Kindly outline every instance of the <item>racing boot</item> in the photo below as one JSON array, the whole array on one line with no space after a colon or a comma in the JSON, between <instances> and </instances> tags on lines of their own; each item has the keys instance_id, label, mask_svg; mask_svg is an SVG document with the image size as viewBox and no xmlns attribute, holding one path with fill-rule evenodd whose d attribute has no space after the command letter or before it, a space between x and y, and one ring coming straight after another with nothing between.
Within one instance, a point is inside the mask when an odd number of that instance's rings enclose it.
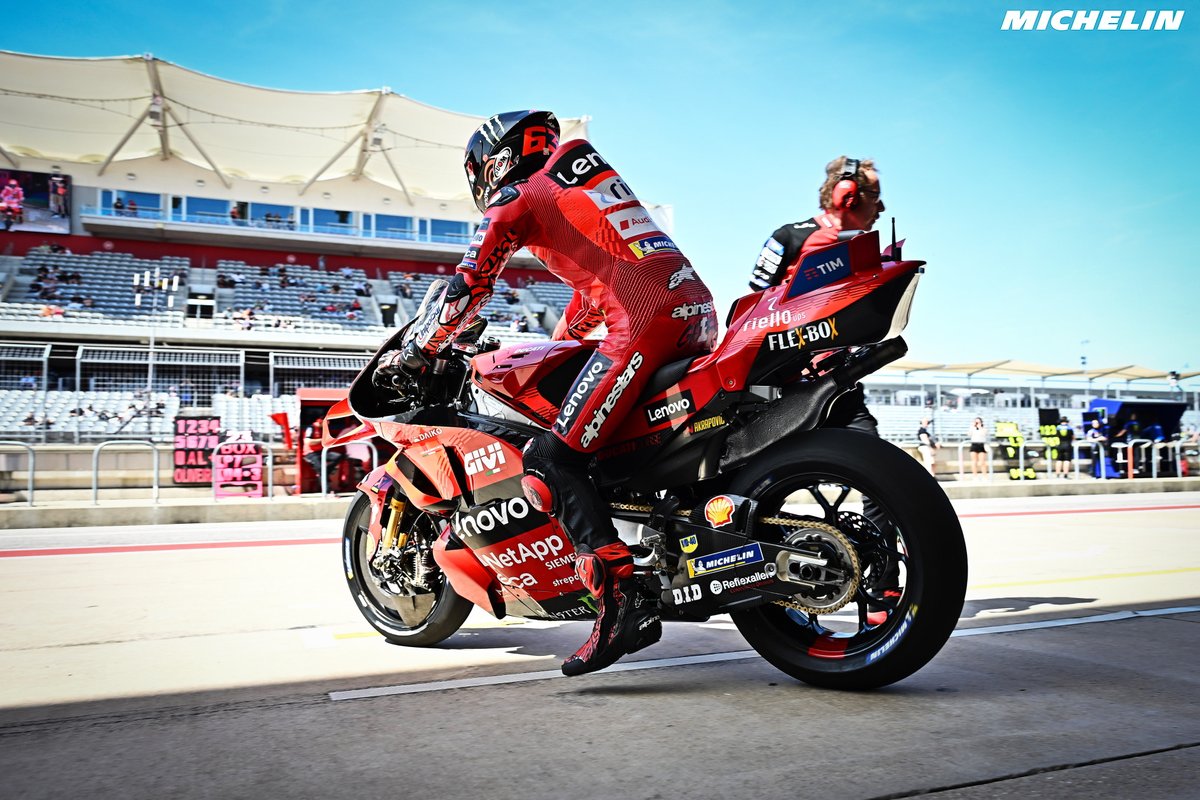
<instances>
[{"instance_id":1,"label":"racing boot","mask_svg":"<svg viewBox=\"0 0 1200 800\"><path fill-rule=\"evenodd\" d=\"M594 552L581 549L575 561L575 570L579 579L598 603L597 618L590 637L579 650L563 663L562 672L568 676L576 676L606 668L623 656L655 643L661 638L661 619L656 600L648 598L639 591L633 575L633 560L628 548L622 541L599 548Z\"/></svg>"}]
</instances>

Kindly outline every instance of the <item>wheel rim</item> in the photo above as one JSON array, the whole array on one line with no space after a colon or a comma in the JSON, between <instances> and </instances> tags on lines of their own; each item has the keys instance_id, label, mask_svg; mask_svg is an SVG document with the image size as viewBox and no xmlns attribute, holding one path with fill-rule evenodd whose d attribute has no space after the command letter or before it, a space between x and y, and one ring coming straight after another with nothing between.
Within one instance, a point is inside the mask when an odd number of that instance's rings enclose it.
<instances>
[{"instance_id":1,"label":"wheel rim","mask_svg":"<svg viewBox=\"0 0 1200 800\"><path fill-rule=\"evenodd\" d=\"M779 512L835 526L854 545L862 568L862 578L849 605L834 614L817 615L776 604L761 607L761 618L777 629L778 633L816 659L846 659L875 650L896 633L910 616L920 577L910 556L911 544L889 512L863 489L842 477L825 472L807 471L793 474L767 476L748 494L759 501L759 513L765 517ZM775 525L762 531L784 540L793 529Z\"/></svg>"},{"instance_id":2,"label":"wheel rim","mask_svg":"<svg viewBox=\"0 0 1200 800\"><path fill-rule=\"evenodd\" d=\"M445 582L439 571L430 581L434 587L432 591L420 592L404 592L401 586L391 583L371 564L377 546L368 531L370 504L365 502L353 521L353 534L347 555L352 562L346 566L353 573L364 608L381 624L398 632L412 633L425 626L440 604L444 592ZM414 547L421 536L430 544L437 535L432 523L426 514L418 514L410 525L412 533L410 547Z\"/></svg>"}]
</instances>

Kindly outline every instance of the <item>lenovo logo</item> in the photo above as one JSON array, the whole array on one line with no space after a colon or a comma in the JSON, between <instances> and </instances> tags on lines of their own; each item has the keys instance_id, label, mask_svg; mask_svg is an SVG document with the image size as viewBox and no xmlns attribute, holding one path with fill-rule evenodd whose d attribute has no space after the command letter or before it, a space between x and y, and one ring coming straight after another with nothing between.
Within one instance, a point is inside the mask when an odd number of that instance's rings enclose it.
<instances>
[{"instance_id":1,"label":"lenovo logo","mask_svg":"<svg viewBox=\"0 0 1200 800\"><path fill-rule=\"evenodd\" d=\"M668 421L687 416L694 410L694 401L690 389L678 395L669 396L663 401L648 406L644 409L648 425L653 427Z\"/></svg>"}]
</instances>

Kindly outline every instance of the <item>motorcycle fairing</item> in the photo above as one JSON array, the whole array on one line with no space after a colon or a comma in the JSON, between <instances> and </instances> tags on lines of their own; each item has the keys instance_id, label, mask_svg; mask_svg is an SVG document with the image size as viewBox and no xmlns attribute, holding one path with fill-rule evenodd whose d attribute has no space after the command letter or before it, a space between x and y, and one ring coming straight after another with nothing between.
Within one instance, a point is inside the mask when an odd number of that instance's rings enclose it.
<instances>
[{"instance_id":1,"label":"motorcycle fairing","mask_svg":"<svg viewBox=\"0 0 1200 800\"><path fill-rule=\"evenodd\" d=\"M351 408L348 398L344 398L330 408L323 419L321 446L326 449L359 440L370 438L376 435L376 431L373 425L358 418ZM338 435L331 435L330 430L336 426L332 424L338 420L352 418L357 425L352 424L347 426Z\"/></svg>"},{"instance_id":2,"label":"motorcycle fairing","mask_svg":"<svg viewBox=\"0 0 1200 800\"><path fill-rule=\"evenodd\" d=\"M905 273L893 272L894 278L867 293L859 286L848 287L837 300L840 307L819 318L807 317L808 321L765 332L746 379L750 382L780 384L807 365L810 356L825 350L876 343L892 337L904 327L918 275L914 270ZM835 304L831 303L824 307L832 310Z\"/></svg>"},{"instance_id":3,"label":"motorcycle fairing","mask_svg":"<svg viewBox=\"0 0 1200 800\"><path fill-rule=\"evenodd\" d=\"M923 261L881 262L878 253L878 232L870 232L814 252L809 258L819 258L821 254L849 244L850 270L843 278L807 293L788 297L789 284L759 292L755 304L735 306L735 315L723 340L708 361L715 361L726 390L762 383L779 383L806 366L812 355L823 351L872 344L897 335L907 322L909 308Z\"/></svg>"},{"instance_id":4,"label":"motorcycle fairing","mask_svg":"<svg viewBox=\"0 0 1200 800\"><path fill-rule=\"evenodd\" d=\"M365 475L357 487L367 495L371 502L371 510L368 527L368 532L376 548L382 537L382 514L385 507L388 490L395 482L387 470L388 464L384 463L376 467L369 474Z\"/></svg>"},{"instance_id":5,"label":"motorcycle fairing","mask_svg":"<svg viewBox=\"0 0 1200 800\"><path fill-rule=\"evenodd\" d=\"M477 356L472 361L472 382L487 394L544 427L553 426L566 393L598 345L596 340L576 341L572 340L511 346Z\"/></svg>"}]
</instances>

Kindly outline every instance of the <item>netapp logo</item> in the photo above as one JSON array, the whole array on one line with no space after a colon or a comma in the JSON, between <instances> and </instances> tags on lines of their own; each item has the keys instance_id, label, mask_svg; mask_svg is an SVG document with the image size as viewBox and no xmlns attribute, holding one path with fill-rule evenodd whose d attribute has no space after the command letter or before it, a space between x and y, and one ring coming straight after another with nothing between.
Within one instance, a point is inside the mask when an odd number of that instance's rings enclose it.
<instances>
[{"instance_id":1,"label":"netapp logo","mask_svg":"<svg viewBox=\"0 0 1200 800\"><path fill-rule=\"evenodd\" d=\"M1184 10L1148 10L1141 12L1130 10L1121 11L1117 10L1006 10L1001 30L1028 31L1038 30L1073 31L1085 30L1120 31L1179 30L1184 16Z\"/></svg>"},{"instance_id":2,"label":"netapp logo","mask_svg":"<svg viewBox=\"0 0 1200 800\"><path fill-rule=\"evenodd\" d=\"M664 400L644 408L648 425L653 427L667 421L685 417L693 411L694 407L693 397L690 390L686 390L678 395L669 396Z\"/></svg>"}]
</instances>

